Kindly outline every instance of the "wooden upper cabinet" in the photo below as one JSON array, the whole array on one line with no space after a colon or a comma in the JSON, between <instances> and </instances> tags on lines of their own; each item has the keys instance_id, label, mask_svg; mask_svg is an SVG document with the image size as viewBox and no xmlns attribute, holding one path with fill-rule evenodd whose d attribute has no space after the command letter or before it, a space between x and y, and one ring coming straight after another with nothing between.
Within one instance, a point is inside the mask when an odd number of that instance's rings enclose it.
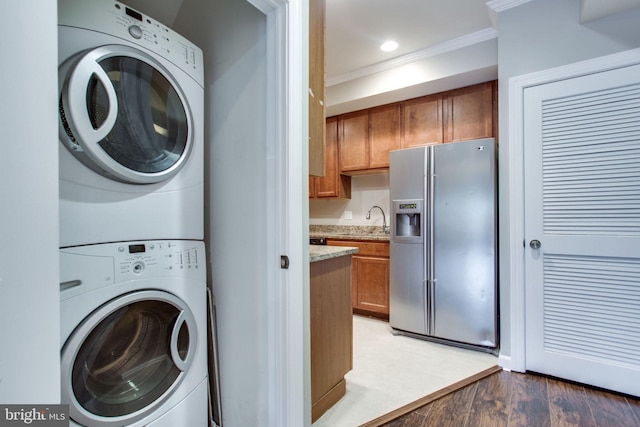
<instances>
[{"instance_id":1,"label":"wooden upper cabinet","mask_svg":"<svg viewBox=\"0 0 640 427\"><path fill-rule=\"evenodd\" d=\"M325 130L325 44L325 0L309 0L309 126L309 175L323 176L325 172L324 160Z\"/></svg>"},{"instance_id":2,"label":"wooden upper cabinet","mask_svg":"<svg viewBox=\"0 0 640 427\"><path fill-rule=\"evenodd\" d=\"M326 121L325 162L325 176L319 177L309 177L309 198L336 198L347 199L351 197L351 176L340 175L338 136L338 117L330 117Z\"/></svg>"},{"instance_id":3,"label":"wooden upper cabinet","mask_svg":"<svg viewBox=\"0 0 640 427\"><path fill-rule=\"evenodd\" d=\"M378 170L389 167L389 151L401 148L401 113L400 104L391 104L383 106L346 114L339 116L339 139L341 172L346 173L359 173Z\"/></svg>"},{"instance_id":4,"label":"wooden upper cabinet","mask_svg":"<svg viewBox=\"0 0 640 427\"><path fill-rule=\"evenodd\" d=\"M402 148L436 144L444 142L443 121L443 98L442 94L436 94L413 99L402 103L403 123L403 129Z\"/></svg>"},{"instance_id":5,"label":"wooden upper cabinet","mask_svg":"<svg viewBox=\"0 0 640 427\"><path fill-rule=\"evenodd\" d=\"M444 142L461 141L482 138L495 137L495 123L494 100L496 89L496 82L492 81L447 92L444 101Z\"/></svg>"},{"instance_id":6,"label":"wooden upper cabinet","mask_svg":"<svg viewBox=\"0 0 640 427\"><path fill-rule=\"evenodd\" d=\"M389 168L389 151L401 148L400 103L369 109L369 143L370 157L369 168Z\"/></svg>"},{"instance_id":7,"label":"wooden upper cabinet","mask_svg":"<svg viewBox=\"0 0 640 427\"><path fill-rule=\"evenodd\" d=\"M338 141L341 173L349 175L378 172L389 168L389 152L396 149L483 138L495 138L497 143L497 80L418 98L345 114L338 116Z\"/></svg>"},{"instance_id":8,"label":"wooden upper cabinet","mask_svg":"<svg viewBox=\"0 0 640 427\"><path fill-rule=\"evenodd\" d=\"M309 198L316 198L316 189L315 191L316 185L316 179L318 179L317 177L309 176Z\"/></svg>"},{"instance_id":9,"label":"wooden upper cabinet","mask_svg":"<svg viewBox=\"0 0 640 427\"><path fill-rule=\"evenodd\" d=\"M312 197L323 198L351 198L351 177L340 175L339 164L338 141L338 121L337 117L331 117L326 120L325 168L325 177L316 177L312 180L315 184ZM312 194L310 188L310 195Z\"/></svg>"},{"instance_id":10,"label":"wooden upper cabinet","mask_svg":"<svg viewBox=\"0 0 640 427\"><path fill-rule=\"evenodd\" d=\"M341 115L338 120L339 133L340 165L340 170L344 172L364 170L369 168L369 117L368 110L358 111L358 112Z\"/></svg>"},{"instance_id":11,"label":"wooden upper cabinet","mask_svg":"<svg viewBox=\"0 0 640 427\"><path fill-rule=\"evenodd\" d=\"M337 136L337 118L333 117L326 121L325 144L325 176L314 179L316 183L315 194L316 197L338 197L338 188L337 181L339 176L338 165Z\"/></svg>"}]
</instances>

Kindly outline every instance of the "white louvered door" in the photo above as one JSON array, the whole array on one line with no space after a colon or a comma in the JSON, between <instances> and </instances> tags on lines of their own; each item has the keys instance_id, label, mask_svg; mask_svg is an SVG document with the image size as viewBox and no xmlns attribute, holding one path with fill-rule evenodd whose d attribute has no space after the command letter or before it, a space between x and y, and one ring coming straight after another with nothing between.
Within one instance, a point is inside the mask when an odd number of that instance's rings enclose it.
<instances>
[{"instance_id":1,"label":"white louvered door","mask_svg":"<svg viewBox=\"0 0 640 427\"><path fill-rule=\"evenodd\" d=\"M552 83L525 89L524 101L525 117L524 134L525 176L526 369L635 395L640 395L640 66L633 66ZM538 249L531 247L534 240L541 242Z\"/></svg>"}]
</instances>

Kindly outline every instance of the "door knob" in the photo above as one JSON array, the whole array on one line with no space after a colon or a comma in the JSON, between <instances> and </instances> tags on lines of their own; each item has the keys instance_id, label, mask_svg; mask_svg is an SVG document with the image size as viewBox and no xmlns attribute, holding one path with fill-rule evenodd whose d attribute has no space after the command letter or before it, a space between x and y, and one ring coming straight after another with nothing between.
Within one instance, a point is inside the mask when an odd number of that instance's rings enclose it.
<instances>
[{"instance_id":1,"label":"door knob","mask_svg":"<svg viewBox=\"0 0 640 427\"><path fill-rule=\"evenodd\" d=\"M538 240L535 239L530 241L530 247L533 249L539 249L541 246L541 242Z\"/></svg>"}]
</instances>

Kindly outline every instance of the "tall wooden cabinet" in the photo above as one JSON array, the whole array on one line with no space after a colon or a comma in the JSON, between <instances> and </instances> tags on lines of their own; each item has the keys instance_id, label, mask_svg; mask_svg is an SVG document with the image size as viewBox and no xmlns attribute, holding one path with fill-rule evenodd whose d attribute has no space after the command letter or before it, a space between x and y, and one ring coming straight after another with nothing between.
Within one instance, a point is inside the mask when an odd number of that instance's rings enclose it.
<instances>
[{"instance_id":1,"label":"tall wooden cabinet","mask_svg":"<svg viewBox=\"0 0 640 427\"><path fill-rule=\"evenodd\" d=\"M323 176L325 169L323 152L325 141L325 77L325 0L309 0L309 174L315 176Z\"/></svg>"}]
</instances>

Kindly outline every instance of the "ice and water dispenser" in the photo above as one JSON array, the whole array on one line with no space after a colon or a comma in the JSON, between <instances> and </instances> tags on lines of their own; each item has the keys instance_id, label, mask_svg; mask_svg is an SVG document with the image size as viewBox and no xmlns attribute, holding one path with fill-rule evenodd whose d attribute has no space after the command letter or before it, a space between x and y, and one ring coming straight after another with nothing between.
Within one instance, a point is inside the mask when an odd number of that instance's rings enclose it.
<instances>
[{"instance_id":1,"label":"ice and water dispenser","mask_svg":"<svg viewBox=\"0 0 640 427\"><path fill-rule=\"evenodd\" d=\"M423 199L413 199L411 200L393 200L393 206L392 219L394 222L393 241L403 243L419 243L423 241L423 236L424 232L422 224L424 220L423 209Z\"/></svg>"}]
</instances>

